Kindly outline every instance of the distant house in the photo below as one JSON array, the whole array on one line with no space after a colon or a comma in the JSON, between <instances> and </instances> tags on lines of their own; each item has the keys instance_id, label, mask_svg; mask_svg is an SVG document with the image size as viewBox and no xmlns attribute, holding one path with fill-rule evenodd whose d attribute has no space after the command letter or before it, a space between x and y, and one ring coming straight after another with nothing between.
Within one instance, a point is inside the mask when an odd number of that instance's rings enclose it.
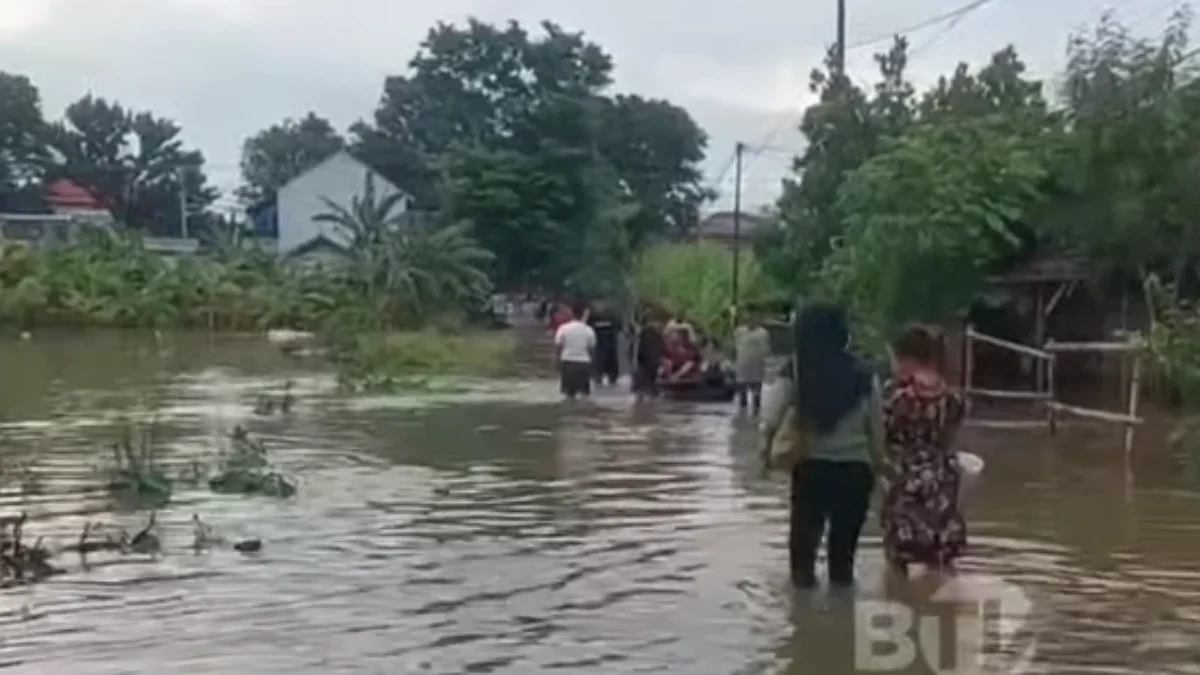
<instances>
[{"instance_id":1,"label":"distant house","mask_svg":"<svg viewBox=\"0 0 1200 675\"><path fill-rule=\"evenodd\" d=\"M377 199L389 194L404 192L392 183L346 151L339 151L291 180L270 197L250 207L247 211L253 233L256 237L275 241L278 254L291 257L319 255L323 257L346 243L342 234L328 224L317 222L315 217L330 210L326 200L347 206L361 194L368 174L373 176ZM402 208L409 209L412 200L407 198L402 201Z\"/></svg>"},{"instance_id":2,"label":"distant house","mask_svg":"<svg viewBox=\"0 0 1200 675\"><path fill-rule=\"evenodd\" d=\"M735 228L735 211L721 211L710 214L701 221L697 229L696 235L698 240L732 246L735 240L735 229L742 245L749 245L757 232L768 220L764 217L743 212L740 215L740 221Z\"/></svg>"},{"instance_id":3,"label":"distant house","mask_svg":"<svg viewBox=\"0 0 1200 675\"><path fill-rule=\"evenodd\" d=\"M45 190L44 200L52 212L57 215L69 216L98 223L112 224L112 210L90 190L73 181L62 179L50 183Z\"/></svg>"},{"instance_id":4,"label":"distant house","mask_svg":"<svg viewBox=\"0 0 1200 675\"><path fill-rule=\"evenodd\" d=\"M109 229L113 226L112 214L105 204L84 187L67 180L58 180L45 187L43 200L50 213L26 213L22 214L0 213L0 240L7 242L17 242L38 246L58 245L74 239L82 229L97 228Z\"/></svg>"}]
</instances>

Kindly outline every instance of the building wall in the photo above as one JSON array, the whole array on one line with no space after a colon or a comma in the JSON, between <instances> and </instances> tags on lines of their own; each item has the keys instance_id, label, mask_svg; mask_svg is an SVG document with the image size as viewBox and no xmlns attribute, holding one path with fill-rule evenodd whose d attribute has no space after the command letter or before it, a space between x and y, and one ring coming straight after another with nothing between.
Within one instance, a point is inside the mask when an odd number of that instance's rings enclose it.
<instances>
[{"instance_id":1,"label":"building wall","mask_svg":"<svg viewBox=\"0 0 1200 675\"><path fill-rule=\"evenodd\" d=\"M345 238L333 226L313 221L314 216L330 211L323 198L327 198L335 203L349 207L351 200L362 192L369 168L345 152L335 155L292 181L278 191L278 252L283 255L321 234L335 241L344 242ZM375 186L377 199L398 190L376 173Z\"/></svg>"}]
</instances>

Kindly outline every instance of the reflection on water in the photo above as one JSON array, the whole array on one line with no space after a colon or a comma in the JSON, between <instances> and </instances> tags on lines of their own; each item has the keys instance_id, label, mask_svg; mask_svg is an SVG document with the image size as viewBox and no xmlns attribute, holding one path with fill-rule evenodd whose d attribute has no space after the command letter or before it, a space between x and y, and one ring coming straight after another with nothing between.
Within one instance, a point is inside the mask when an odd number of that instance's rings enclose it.
<instances>
[{"instance_id":1,"label":"reflection on water","mask_svg":"<svg viewBox=\"0 0 1200 675\"><path fill-rule=\"evenodd\" d=\"M344 401L326 392L328 379L245 339L171 338L164 343L115 337L40 339L0 348L7 377L0 397L5 455L30 459L43 490L26 496L10 481L0 491L0 512L30 511L30 531L63 545L72 542L85 520L106 520L132 528L145 520L94 489L90 472L114 432L113 414L140 405L164 424L165 461L180 467L206 454L222 431L240 422L264 439L282 470L301 479L299 496L287 501L220 496L184 489L158 518L167 553L157 561L133 557L83 570L69 555L59 561L70 573L37 586L0 592L0 663L19 673L519 673L674 672L704 674L854 672L851 600L826 593L795 595L786 580L784 482L762 477L753 458L753 432L731 421L727 406L660 406L634 410L623 393L608 392L589 403L559 404L552 381L482 387L434 401L405 397ZM1036 673L1200 673L1200 568L1195 561L1200 502L1152 432L1128 460L1116 434L1047 439L1015 433L966 439L988 462L987 474L971 505L972 554L965 568L1030 588L1037 601L1040 656ZM195 556L189 549L193 512L231 537L261 537L265 548L257 557L224 550ZM286 378L296 380L300 405L290 418L252 416L254 395ZM864 537L860 598L881 597L878 540L873 529Z\"/></svg>"}]
</instances>

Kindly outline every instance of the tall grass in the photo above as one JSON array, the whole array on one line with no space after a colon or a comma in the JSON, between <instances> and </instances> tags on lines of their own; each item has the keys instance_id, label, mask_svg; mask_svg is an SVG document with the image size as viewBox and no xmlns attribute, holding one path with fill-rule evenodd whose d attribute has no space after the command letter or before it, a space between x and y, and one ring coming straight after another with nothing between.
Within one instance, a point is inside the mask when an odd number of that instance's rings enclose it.
<instances>
[{"instance_id":1,"label":"tall grass","mask_svg":"<svg viewBox=\"0 0 1200 675\"><path fill-rule=\"evenodd\" d=\"M643 251L634 267L634 287L640 301L656 302L672 312L685 315L692 324L707 334L721 338L732 331L730 311L734 303L732 286L733 276L733 255L731 249L720 245L707 243L671 243L655 245ZM781 294L764 273L747 246L740 252L738 304L742 306L779 300Z\"/></svg>"}]
</instances>

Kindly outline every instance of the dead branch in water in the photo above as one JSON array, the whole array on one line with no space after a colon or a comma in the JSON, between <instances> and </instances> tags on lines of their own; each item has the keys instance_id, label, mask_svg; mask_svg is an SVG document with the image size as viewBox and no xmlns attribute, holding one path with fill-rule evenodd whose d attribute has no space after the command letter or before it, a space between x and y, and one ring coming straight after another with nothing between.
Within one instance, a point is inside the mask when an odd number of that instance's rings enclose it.
<instances>
[{"instance_id":1,"label":"dead branch in water","mask_svg":"<svg viewBox=\"0 0 1200 675\"><path fill-rule=\"evenodd\" d=\"M27 583L32 583L63 572L50 564L51 553L43 546L43 540L40 536L32 547L23 545L22 538L24 525L28 518L28 514L23 512L17 516L0 517L0 588Z\"/></svg>"}]
</instances>

